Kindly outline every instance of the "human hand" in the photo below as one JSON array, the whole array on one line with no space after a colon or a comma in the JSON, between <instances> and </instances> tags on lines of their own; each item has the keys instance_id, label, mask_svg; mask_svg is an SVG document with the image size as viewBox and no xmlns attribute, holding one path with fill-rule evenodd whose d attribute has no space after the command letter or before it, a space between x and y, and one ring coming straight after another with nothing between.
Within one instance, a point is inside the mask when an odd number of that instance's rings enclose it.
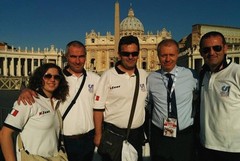
<instances>
[{"instance_id":1,"label":"human hand","mask_svg":"<svg viewBox=\"0 0 240 161\"><path fill-rule=\"evenodd\" d=\"M94 139L94 143L96 147L97 145L97 148L100 144L101 139L102 135L100 134L95 134Z\"/></svg>"},{"instance_id":2,"label":"human hand","mask_svg":"<svg viewBox=\"0 0 240 161\"><path fill-rule=\"evenodd\" d=\"M34 97L37 98L38 98L38 96L36 92L30 89L27 88L23 90L22 91L19 96L17 102L20 106L21 101L24 105L30 104L28 105L32 105L35 101L34 102Z\"/></svg>"}]
</instances>

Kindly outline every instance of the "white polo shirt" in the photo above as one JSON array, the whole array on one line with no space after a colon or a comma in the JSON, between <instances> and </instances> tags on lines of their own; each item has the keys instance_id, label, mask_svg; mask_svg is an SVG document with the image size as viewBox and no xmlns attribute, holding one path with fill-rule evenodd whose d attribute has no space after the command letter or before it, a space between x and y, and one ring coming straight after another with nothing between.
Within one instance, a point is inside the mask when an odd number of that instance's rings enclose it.
<instances>
[{"instance_id":1,"label":"white polo shirt","mask_svg":"<svg viewBox=\"0 0 240 161\"><path fill-rule=\"evenodd\" d=\"M100 77L100 76L95 73L91 72L86 72L86 79L82 90L75 103L65 118L63 122L63 131L64 135L72 135L83 134L88 132L93 129L94 129L93 116L94 95L97 84ZM78 90L79 89L83 79L83 75L80 77L75 77L77 76L70 74L65 68L63 71L66 77L66 79L69 85L69 95L64 103L60 106L60 110L62 114L63 115L69 105L75 96Z\"/></svg>"},{"instance_id":2,"label":"white polo shirt","mask_svg":"<svg viewBox=\"0 0 240 161\"><path fill-rule=\"evenodd\" d=\"M229 66L219 72L210 74L210 72L207 72L204 77L201 89L201 96L200 119L200 124L201 129L200 134L202 145L210 149L228 152L240 152L240 65L233 63L232 62Z\"/></svg>"},{"instance_id":3,"label":"white polo shirt","mask_svg":"<svg viewBox=\"0 0 240 161\"><path fill-rule=\"evenodd\" d=\"M22 132L20 133L25 149L31 154L37 154L45 157L49 157L54 155L57 151L59 132L60 128L59 119L56 111L52 108L51 103L49 98L42 97L39 93L39 99L35 99L35 103L32 105L23 105L23 102L19 105L15 102L11 113L7 117L3 125L15 130ZM16 143L17 161L21 160L17 142ZM54 104L54 108L57 101L55 99Z\"/></svg>"},{"instance_id":4,"label":"white polo shirt","mask_svg":"<svg viewBox=\"0 0 240 161\"><path fill-rule=\"evenodd\" d=\"M101 77L99 83L96 93L94 109L99 110L104 110L104 121L110 123L111 123L120 128L127 128L129 118L132 105L136 82L136 78L135 74L130 76L126 73L124 73L117 68L113 68L104 72ZM139 69L140 84L138 97L136 107L132 124L131 128L136 128L140 127L143 123L145 118L145 99L147 95L146 84L146 80L147 74L143 69Z\"/></svg>"}]
</instances>

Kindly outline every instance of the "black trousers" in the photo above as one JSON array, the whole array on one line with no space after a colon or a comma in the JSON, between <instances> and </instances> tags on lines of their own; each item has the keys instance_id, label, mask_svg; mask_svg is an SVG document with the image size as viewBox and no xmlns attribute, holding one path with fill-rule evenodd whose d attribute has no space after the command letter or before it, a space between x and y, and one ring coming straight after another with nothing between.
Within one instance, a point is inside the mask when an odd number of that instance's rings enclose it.
<instances>
[{"instance_id":1,"label":"black trousers","mask_svg":"<svg viewBox=\"0 0 240 161\"><path fill-rule=\"evenodd\" d=\"M199 161L240 161L240 153L235 153L219 151L208 149L202 146L200 146L199 155Z\"/></svg>"},{"instance_id":2,"label":"black trousers","mask_svg":"<svg viewBox=\"0 0 240 161\"><path fill-rule=\"evenodd\" d=\"M69 161L92 161L94 153L95 146L93 141L94 137L94 130L92 130L87 133L86 134L69 136L64 136L64 142L65 146Z\"/></svg>"},{"instance_id":3,"label":"black trousers","mask_svg":"<svg viewBox=\"0 0 240 161\"><path fill-rule=\"evenodd\" d=\"M144 131L143 126L140 127L135 129L131 129L130 132L129 136L128 141L134 147L138 153L138 161L143 161L142 152L142 148L144 140ZM104 122L104 128L107 128L118 134L125 136L126 136L127 129L125 129L119 128L112 124ZM104 156L104 155L100 157L102 157L102 161L113 161L107 157L109 156Z\"/></svg>"},{"instance_id":4,"label":"black trousers","mask_svg":"<svg viewBox=\"0 0 240 161\"><path fill-rule=\"evenodd\" d=\"M163 132L164 131L152 124L151 127L151 138L150 142L151 156L151 160L154 161L194 161L196 152L195 145L195 137L194 130L192 126L185 129L177 133L177 137L175 138L163 136Z\"/></svg>"},{"instance_id":5,"label":"black trousers","mask_svg":"<svg viewBox=\"0 0 240 161\"><path fill-rule=\"evenodd\" d=\"M0 159L1 161L5 161L3 155L1 148L0 146Z\"/></svg>"}]
</instances>

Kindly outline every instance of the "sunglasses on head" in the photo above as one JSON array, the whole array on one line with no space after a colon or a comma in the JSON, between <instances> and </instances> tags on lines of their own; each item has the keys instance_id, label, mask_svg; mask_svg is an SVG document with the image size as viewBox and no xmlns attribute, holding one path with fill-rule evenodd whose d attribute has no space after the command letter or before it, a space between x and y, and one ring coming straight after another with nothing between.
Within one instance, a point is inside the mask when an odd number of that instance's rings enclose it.
<instances>
[{"instance_id":1,"label":"sunglasses on head","mask_svg":"<svg viewBox=\"0 0 240 161\"><path fill-rule=\"evenodd\" d=\"M123 56L129 57L130 55L130 54L134 57L139 55L139 52L120 52L120 55Z\"/></svg>"},{"instance_id":2,"label":"sunglasses on head","mask_svg":"<svg viewBox=\"0 0 240 161\"><path fill-rule=\"evenodd\" d=\"M205 54L210 53L211 49L211 48L216 52L220 52L222 50L222 46L220 45L216 45L214 46L206 47L202 48L202 52Z\"/></svg>"},{"instance_id":3,"label":"sunglasses on head","mask_svg":"<svg viewBox=\"0 0 240 161\"><path fill-rule=\"evenodd\" d=\"M45 79L51 79L52 77L56 80L60 80L61 78L61 76L59 75L46 74L42 77Z\"/></svg>"}]
</instances>

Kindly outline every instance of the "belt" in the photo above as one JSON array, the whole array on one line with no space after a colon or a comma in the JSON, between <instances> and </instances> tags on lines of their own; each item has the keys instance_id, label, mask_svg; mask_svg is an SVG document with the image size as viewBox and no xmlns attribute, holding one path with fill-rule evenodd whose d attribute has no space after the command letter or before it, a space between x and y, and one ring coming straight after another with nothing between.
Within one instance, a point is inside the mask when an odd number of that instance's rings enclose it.
<instances>
[{"instance_id":1,"label":"belt","mask_svg":"<svg viewBox=\"0 0 240 161\"><path fill-rule=\"evenodd\" d=\"M83 138L86 134L78 134L76 135L64 135L64 138L71 139L79 139Z\"/></svg>"},{"instance_id":2,"label":"belt","mask_svg":"<svg viewBox=\"0 0 240 161\"><path fill-rule=\"evenodd\" d=\"M63 134L64 138L69 139L81 139L85 137L86 137L94 132L94 130L92 130L88 132L83 134L69 135L64 135Z\"/></svg>"}]
</instances>

